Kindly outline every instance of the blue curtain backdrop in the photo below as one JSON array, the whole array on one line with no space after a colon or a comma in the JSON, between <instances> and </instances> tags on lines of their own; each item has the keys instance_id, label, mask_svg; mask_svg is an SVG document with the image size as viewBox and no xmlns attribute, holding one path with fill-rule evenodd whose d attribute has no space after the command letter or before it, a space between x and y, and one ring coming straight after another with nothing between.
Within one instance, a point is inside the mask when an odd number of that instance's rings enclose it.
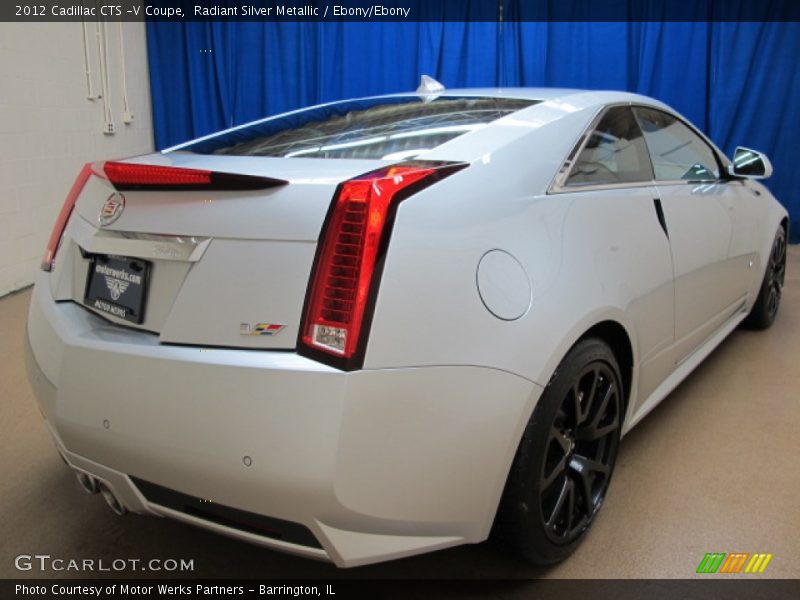
<instances>
[{"instance_id":1,"label":"blue curtain backdrop","mask_svg":"<svg viewBox=\"0 0 800 600\"><path fill-rule=\"evenodd\" d=\"M737 144L765 151L772 159L776 174L766 183L791 212L793 242L800 241L800 171L796 165L800 147L800 23L772 21L731 22L745 9L752 20L753 3L748 0L697 3L697 22L657 22L666 0L648 3L650 21L624 22L548 21L547 4L504 0L504 22L496 21L497 5L480 0L459 3L461 22L437 22L436 4L420 0L419 9L433 21L371 24L356 22L185 22L147 22L147 32L155 142L159 149L223 128L311 104L358 96L415 90L421 74L431 75L449 87L546 86L628 90L658 98L677 109L702 129L730 156ZM775 19L785 2L764 2L763 14Z\"/></svg>"}]
</instances>

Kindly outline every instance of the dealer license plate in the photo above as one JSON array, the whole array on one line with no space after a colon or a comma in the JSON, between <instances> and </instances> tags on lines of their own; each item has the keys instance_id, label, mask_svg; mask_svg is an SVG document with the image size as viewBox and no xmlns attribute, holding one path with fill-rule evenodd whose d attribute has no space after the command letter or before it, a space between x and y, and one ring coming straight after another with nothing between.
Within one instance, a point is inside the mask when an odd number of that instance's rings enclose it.
<instances>
[{"instance_id":1,"label":"dealer license plate","mask_svg":"<svg viewBox=\"0 0 800 600\"><path fill-rule=\"evenodd\" d=\"M112 256L97 255L91 258L84 301L85 304L101 312L138 324L143 323L150 263L141 259Z\"/></svg>"}]
</instances>

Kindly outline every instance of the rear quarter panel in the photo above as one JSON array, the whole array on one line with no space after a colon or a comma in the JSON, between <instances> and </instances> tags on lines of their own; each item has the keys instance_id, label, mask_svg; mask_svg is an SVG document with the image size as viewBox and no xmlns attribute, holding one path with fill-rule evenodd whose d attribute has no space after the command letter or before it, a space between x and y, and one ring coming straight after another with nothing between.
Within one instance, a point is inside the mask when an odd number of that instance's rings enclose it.
<instances>
[{"instance_id":1,"label":"rear quarter panel","mask_svg":"<svg viewBox=\"0 0 800 600\"><path fill-rule=\"evenodd\" d=\"M628 331L635 354L650 358L672 340L671 272L668 243L658 224L649 188L621 192L591 192L547 195L542 192L582 131L576 118L572 126L546 128L522 138L408 200L400 205L383 273L364 368L443 365L472 365L503 369L544 386L569 348L590 326L607 319L617 320ZM476 275L480 258L491 249L501 249L513 255L523 266L531 283L532 301L529 311L517 321L502 321L488 312L478 294ZM671 315L655 324L649 311L656 305Z\"/></svg>"}]
</instances>

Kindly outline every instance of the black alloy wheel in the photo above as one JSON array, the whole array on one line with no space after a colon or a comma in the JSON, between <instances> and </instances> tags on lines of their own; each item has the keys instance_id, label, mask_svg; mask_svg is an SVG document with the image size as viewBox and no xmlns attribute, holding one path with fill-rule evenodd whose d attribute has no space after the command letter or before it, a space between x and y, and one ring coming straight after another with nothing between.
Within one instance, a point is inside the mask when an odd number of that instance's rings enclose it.
<instances>
[{"instance_id":1,"label":"black alloy wheel","mask_svg":"<svg viewBox=\"0 0 800 600\"><path fill-rule=\"evenodd\" d=\"M552 426L540 477L540 515L543 526L550 540L558 544L568 543L578 537L587 526L601 505L614 463L619 438L620 416L620 395L619 384L609 365L601 361L595 361L585 367L564 398Z\"/></svg>"},{"instance_id":2,"label":"black alloy wheel","mask_svg":"<svg viewBox=\"0 0 800 600\"><path fill-rule=\"evenodd\" d=\"M625 393L616 356L605 342L596 338L588 338L580 341L568 352L542 393L524 432L508 477L495 525L495 533L508 540L527 561L537 566L546 566L564 559L580 544L603 504L613 472L624 415Z\"/></svg>"},{"instance_id":3,"label":"black alloy wheel","mask_svg":"<svg viewBox=\"0 0 800 600\"><path fill-rule=\"evenodd\" d=\"M770 316L774 319L780 304L782 289L784 284L786 263L786 244L785 235L780 234L776 236L771 253L768 268L768 282L769 290L767 302L767 309Z\"/></svg>"},{"instance_id":4,"label":"black alloy wheel","mask_svg":"<svg viewBox=\"0 0 800 600\"><path fill-rule=\"evenodd\" d=\"M780 306L782 291L785 279L787 254L786 233L783 227L779 227L776 233L758 296L748 316L743 324L747 327L754 329L765 329L771 326L774 321Z\"/></svg>"}]
</instances>

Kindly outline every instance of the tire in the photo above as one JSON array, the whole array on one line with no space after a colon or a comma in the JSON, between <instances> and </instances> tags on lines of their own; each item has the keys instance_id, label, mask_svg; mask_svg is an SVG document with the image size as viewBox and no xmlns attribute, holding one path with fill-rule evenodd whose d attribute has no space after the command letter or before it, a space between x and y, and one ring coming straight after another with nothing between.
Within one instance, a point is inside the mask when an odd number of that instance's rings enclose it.
<instances>
[{"instance_id":1,"label":"tire","mask_svg":"<svg viewBox=\"0 0 800 600\"><path fill-rule=\"evenodd\" d=\"M613 471L619 440L624 400L620 372L615 356L607 344L595 337L579 341L562 361L542 395L525 430L509 474L498 514L497 530L525 560L537 566L546 566L563 560L580 544L602 505Z\"/></svg>"},{"instance_id":2,"label":"tire","mask_svg":"<svg viewBox=\"0 0 800 600\"><path fill-rule=\"evenodd\" d=\"M784 228L779 226L774 240L766 270L758 296L747 318L742 322L746 328L761 330L769 328L774 321L779 308L785 276L786 260L786 234Z\"/></svg>"}]
</instances>

